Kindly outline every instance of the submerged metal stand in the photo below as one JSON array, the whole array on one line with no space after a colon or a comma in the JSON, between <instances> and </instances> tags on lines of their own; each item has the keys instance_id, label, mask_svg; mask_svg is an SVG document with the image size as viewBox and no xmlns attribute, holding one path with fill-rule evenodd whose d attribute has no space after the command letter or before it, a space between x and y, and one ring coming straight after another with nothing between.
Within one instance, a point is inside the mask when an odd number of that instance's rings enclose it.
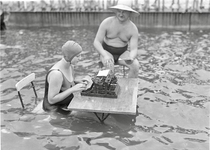
<instances>
[{"instance_id":1,"label":"submerged metal stand","mask_svg":"<svg viewBox=\"0 0 210 150\"><path fill-rule=\"evenodd\" d=\"M105 123L104 122L110 114L109 113L104 116L105 113L102 113L101 119L95 111L94 113L101 123Z\"/></svg>"}]
</instances>

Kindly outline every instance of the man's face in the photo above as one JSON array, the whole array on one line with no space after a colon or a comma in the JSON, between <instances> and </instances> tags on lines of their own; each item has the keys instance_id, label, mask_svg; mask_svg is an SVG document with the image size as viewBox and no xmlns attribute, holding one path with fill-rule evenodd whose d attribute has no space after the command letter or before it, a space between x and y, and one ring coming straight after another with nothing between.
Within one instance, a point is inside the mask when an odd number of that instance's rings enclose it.
<instances>
[{"instance_id":1,"label":"man's face","mask_svg":"<svg viewBox=\"0 0 210 150\"><path fill-rule=\"evenodd\" d=\"M117 9L116 15L119 20L122 21L127 21L125 20L129 19L131 12L123 10Z\"/></svg>"}]
</instances>

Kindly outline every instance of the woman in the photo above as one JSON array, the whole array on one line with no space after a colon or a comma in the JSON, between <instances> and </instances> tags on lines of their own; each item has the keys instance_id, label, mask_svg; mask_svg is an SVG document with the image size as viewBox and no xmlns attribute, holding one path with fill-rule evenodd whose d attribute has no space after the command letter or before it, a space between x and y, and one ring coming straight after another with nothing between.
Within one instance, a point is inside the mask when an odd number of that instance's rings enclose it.
<instances>
[{"instance_id":1,"label":"woman","mask_svg":"<svg viewBox=\"0 0 210 150\"><path fill-rule=\"evenodd\" d=\"M66 109L73 98L74 97L73 93L76 92L80 91L85 90L87 86L87 82L81 82L77 84L75 84L74 73L73 65L77 63L81 54L82 50L81 46L77 43L73 41L68 41L62 46L62 50L63 58L54 65L49 71L46 76L45 85L45 91L43 105L43 109L46 111L56 111L62 113L70 113Z\"/></svg>"}]
</instances>

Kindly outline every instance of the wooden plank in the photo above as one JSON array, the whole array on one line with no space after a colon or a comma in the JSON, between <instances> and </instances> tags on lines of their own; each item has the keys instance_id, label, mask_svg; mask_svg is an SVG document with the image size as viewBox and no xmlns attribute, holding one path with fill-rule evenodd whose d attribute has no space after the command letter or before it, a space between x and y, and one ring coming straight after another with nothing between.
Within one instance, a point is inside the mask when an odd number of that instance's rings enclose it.
<instances>
[{"instance_id":1,"label":"wooden plank","mask_svg":"<svg viewBox=\"0 0 210 150\"><path fill-rule=\"evenodd\" d=\"M137 98L138 84L138 79L134 78L119 78L118 81L118 83L120 87L118 98L106 98L96 97L82 96L78 93L74 95L76 96L74 98L68 107L69 110L83 111L92 112L106 113L121 114L128 114L135 115L136 113Z\"/></svg>"}]
</instances>

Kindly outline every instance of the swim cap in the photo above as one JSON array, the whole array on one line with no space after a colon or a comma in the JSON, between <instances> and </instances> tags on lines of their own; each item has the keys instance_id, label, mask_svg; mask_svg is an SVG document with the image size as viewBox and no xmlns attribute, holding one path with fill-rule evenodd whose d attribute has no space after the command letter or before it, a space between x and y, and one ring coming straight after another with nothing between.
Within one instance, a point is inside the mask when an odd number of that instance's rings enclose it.
<instances>
[{"instance_id":1,"label":"swim cap","mask_svg":"<svg viewBox=\"0 0 210 150\"><path fill-rule=\"evenodd\" d=\"M82 47L77 43L74 41L70 41L70 40L66 42L62 47L62 51L63 55L68 56L69 59L72 59L78 54L82 51Z\"/></svg>"}]
</instances>

